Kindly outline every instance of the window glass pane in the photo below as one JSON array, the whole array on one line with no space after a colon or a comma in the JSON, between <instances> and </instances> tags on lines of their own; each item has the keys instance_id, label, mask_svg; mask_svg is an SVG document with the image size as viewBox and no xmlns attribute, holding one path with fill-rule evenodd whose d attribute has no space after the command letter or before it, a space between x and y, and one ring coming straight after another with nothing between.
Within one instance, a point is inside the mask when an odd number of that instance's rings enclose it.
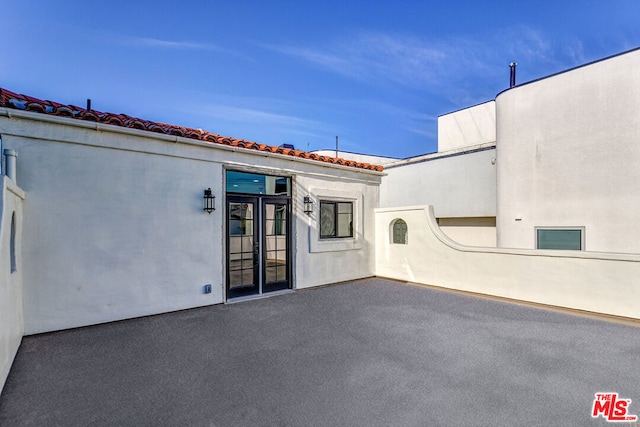
<instances>
[{"instance_id":1,"label":"window glass pane","mask_svg":"<svg viewBox=\"0 0 640 427\"><path fill-rule=\"evenodd\" d=\"M242 237L240 236L230 236L229 239L229 253L234 254L242 252Z\"/></svg>"},{"instance_id":2,"label":"window glass pane","mask_svg":"<svg viewBox=\"0 0 640 427\"><path fill-rule=\"evenodd\" d=\"M275 194L281 195L289 195L290 193L289 186L290 188L290 179L286 178L276 178L275 185Z\"/></svg>"},{"instance_id":3,"label":"window glass pane","mask_svg":"<svg viewBox=\"0 0 640 427\"><path fill-rule=\"evenodd\" d=\"M324 202L320 201L320 237L335 237L335 204L328 202Z\"/></svg>"},{"instance_id":4,"label":"window glass pane","mask_svg":"<svg viewBox=\"0 0 640 427\"><path fill-rule=\"evenodd\" d=\"M252 219L254 218L253 211L254 204L250 203L245 203L247 204L242 204L242 208L244 216L244 219Z\"/></svg>"},{"instance_id":5,"label":"window glass pane","mask_svg":"<svg viewBox=\"0 0 640 427\"><path fill-rule=\"evenodd\" d=\"M393 223L393 244L407 244L407 227L406 223L401 219L399 219Z\"/></svg>"},{"instance_id":6,"label":"window glass pane","mask_svg":"<svg viewBox=\"0 0 640 427\"><path fill-rule=\"evenodd\" d=\"M337 203L338 207L338 213L346 213L351 214L352 212L352 203L350 202L340 202L342 203Z\"/></svg>"},{"instance_id":7,"label":"window glass pane","mask_svg":"<svg viewBox=\"0 0 640 427\"><path fill-rule=\"evenodd\" d=\"M320 238L341 237L353 237L353 202L348 202L320 201Z\"/></svg>"},{"instance_id":8,"label":"window glass pane","mask_svg":"<svg viewBox=\"0 0 640 427\"><path fill-rule=\"evenodd\" d=\"M229 262L229 266L230 270L234 271L235 270L241 270L242 268L242 262L241 255L234 255L230 258Z\"/></svg>"},{"instance_id":9,"label":"window glass pane","mask_svg":"<svg viewBox=\"0 0 640 427\"><path fill-rule=\"evenodd\" d=\"M266 252L266 257L267 265L272 265L276 263L277 261L277 254L276 250L269 250L267 251Z\"/></svg>"},{"instance_id":10,"label":"window glass pane","mask_svg":"<svg viewBox=\"0 0 640 427\"><path fill-rule=\"evenodd\" d=\"M351 237L353 234L353 229L352 225L353 217L352 213L353 209L353 206L351 202L341 202L337 203L338 207L338 216L337 220L338 226L338 237Z\"/></svg>"},{"instance_id":11,"label":"window glass pane","mask_svg":"<svg viewBox=\"0 0 640 427\"><path fill-rule=\"evenodd\" d=\"M250 270L242 270L242 285L251 285L255 283L254 280L254 272L251 268Z\"/></svg>"},{"instance_id":12,"label":"window glass pane","mask_svg":"<svg viewBox=\"0 0 640 427\"><path fill-rule=\"evenodd\" d=\"M234 288L242 285L242 270L239 270L235 271L230 271L229 274L229 286L230 288Z\"/></svg>"},{"instance_id":13,"label":"window glass pane","mask_svg":"<svg viewBox=\"0 0 640 427\"><path fill-rule=\"evenodd\" d=\"M348 213L339 213L337 221L338 223L338 230L337 237L352 237L352 216L350 212Z\"/></svg>"},{"instance_id":14,"label":"window glass pane","mask_svg":"<svg viewBox=\"0 0 640 427\"><path fill-rule=\"evenodd\" d=\"M576 229L572 230L556 229L537 229L537 248L540 249L582 250L581 240L582 236L582 230Z\"/></svg>"},{"instance_id":15,"label":"window glass pane","mask_svg":"<svg viewBox=\"0 0 640 427\"><path fill-rule=\"evenodd\" d=\"M241 203L230 203L229 235L253 235L253 204Z\"/></svg>"},{"instance_id":16,"label":"window glass pane","mask_svg":"<svg viewBox=\"0 0 640 427\"><path fill-rule=\"evenodd\" d=\"M274 234L279 235L284 235L285 231L286 221L285 223L286 215L286 205L276 205L275 216L275 221Z\"/></svg>"},{"instance_id":17,"label":"window glass pane","mask_svg":"<svg viewBox=\"0 0 640 427\"><path fill-rule=\"evenodd\" d=\"M241 220L237 220L231 219L229 225L229 234L232 236L242 235L243 233L243 221Z\"/></svg>"},{"instance_id":18,"label":"window glass pane","mask_svg":"<svg viewBox=\"0 0 640 427\"><path fill-rule=\"evenodd\" d=\"M276 195L291 195L291 181L289 177L274 176L233 171L226 171L226 191L230 193L255 194Z\"/></svg>"},{"instance_id":19,"label":"window glass pane","mask_svg":"<svg viewBox=\"0 0 640 427\"><path fill-rule=\"evenodd\" d=\"M265 234L268 236L272 236L276 234L274 220L266 220L265 223Z\"/></svg>"},{"instance_id":20,"label":"window glass pane","mask_svg":"<svg viewBox=\"0 0 640 427\"><path fill-rule=\"evenodd\" d=\"M267 267L266 270L266 282L269 283L277 281L277 269L276 265L271 267Z\"/></svg>"},{"instance_id":21,"label":"window glass pane","mask_svg":"<svg viewBox=\"0 0 640 427\"><path fill-rule=\"evenodd\" d=\"M244 220L241 226L242 232L242 234L250 236L253 235L253 220L247 219L248 220Z\"/></svg>"},{"instance_id":22,"label":"window glass pane","mask_svg":"<svg viewBox=\"0 0 640 427\"><path fill-rule=\"evenodd\" d=\"M276 246L278 250L283 250L287 249L287 240L286 235L281 235L276 238Z\"/></svg>"}]
</instances>

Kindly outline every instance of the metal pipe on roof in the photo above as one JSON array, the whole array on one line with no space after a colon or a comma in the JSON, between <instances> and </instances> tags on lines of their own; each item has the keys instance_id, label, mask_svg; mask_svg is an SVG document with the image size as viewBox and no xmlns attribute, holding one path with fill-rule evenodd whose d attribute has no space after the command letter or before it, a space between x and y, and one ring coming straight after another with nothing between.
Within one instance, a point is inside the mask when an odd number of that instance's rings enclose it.
<instances>
[{"instance_id":1,"label":"metal pipe on roof","mask_svg":"<svg viewBox=\"0 0 640 427\"><path fill-rule=\"evenodd\" d=\"M512 62L509 64L510 70L510 88L514 87L516 84L516 68L517 64L516 62Z\"/></svg>"}]
</instances>

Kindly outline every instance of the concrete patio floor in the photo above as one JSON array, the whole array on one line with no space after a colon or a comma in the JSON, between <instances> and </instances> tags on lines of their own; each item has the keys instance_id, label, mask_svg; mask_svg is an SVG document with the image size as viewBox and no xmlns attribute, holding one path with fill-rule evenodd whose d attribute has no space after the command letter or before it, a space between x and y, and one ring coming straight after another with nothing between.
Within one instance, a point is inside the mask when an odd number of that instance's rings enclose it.
<instances>
[{"instance_id":1,"label":"concrete patio floor","mask_svg":"<svg viewBox=\"0 0 640 427\"><path fill-rule=\"evenodd\" d=\"M575 426L608 425L602 418L592 419L591 413L595 392L613 392L633 400L628 413L640 415L640 329L636 327L379 279L369 279L228 305L219 305L24 338L0 400L0 426L103 425L332 426Z\"/></svg>"}]
</instances>

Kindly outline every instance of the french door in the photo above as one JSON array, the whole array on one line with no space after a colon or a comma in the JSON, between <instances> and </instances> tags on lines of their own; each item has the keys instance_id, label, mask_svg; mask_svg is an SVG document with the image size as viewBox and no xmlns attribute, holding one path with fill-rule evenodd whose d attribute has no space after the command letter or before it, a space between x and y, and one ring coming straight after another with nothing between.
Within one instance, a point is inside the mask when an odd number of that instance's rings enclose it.
<instances>
[{"instance_id":1,"label":"french door","mask_svg":"<svg viewBox=\"0 0 640 427\"><path fill-rule=\"evenodd\" d=\"M226 273L227 298L260 294L291 288L291 203L288 197L227 195L226 232L227 236Z\"/></svg>"}]
</instances>

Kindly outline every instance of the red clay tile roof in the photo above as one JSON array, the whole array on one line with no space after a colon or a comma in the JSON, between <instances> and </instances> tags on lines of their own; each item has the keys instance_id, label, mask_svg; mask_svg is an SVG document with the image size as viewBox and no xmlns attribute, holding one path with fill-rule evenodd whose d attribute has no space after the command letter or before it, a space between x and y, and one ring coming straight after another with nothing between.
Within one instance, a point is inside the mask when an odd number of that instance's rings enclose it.
<instances>
[{"instance_id":1,"label":"red clay tile roof","mask_svg":"<svg viewBox=\"0 0 640 427\"><path fill-rule=\"evenodd\" d=\"M184 127L145 120L121 114L105 113L93 110L88 110L77 106L60 104L55 102L37 99L29 96L17 94L0 87L0 107L10 108L72 118L80 120L98 122L122 127L138 129L146 131L195 139L200 141L293 156L329 163L375 171L383 171L382 166L345 159L319 155L298 150L274 146L223 136L198 129Z\"/></svg>"}]
</instances>

